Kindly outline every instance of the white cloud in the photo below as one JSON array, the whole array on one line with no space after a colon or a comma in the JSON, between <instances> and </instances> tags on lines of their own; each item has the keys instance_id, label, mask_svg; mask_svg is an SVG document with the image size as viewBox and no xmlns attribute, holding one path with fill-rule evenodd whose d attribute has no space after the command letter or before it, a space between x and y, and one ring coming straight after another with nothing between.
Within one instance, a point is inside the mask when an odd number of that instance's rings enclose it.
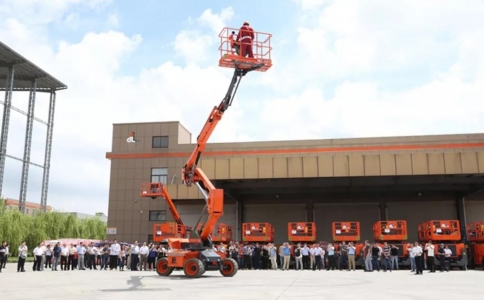
<instances>
[{"instance_id":1,"label":"white cloud","mask_svg":"<svg viewBox=\"0 0 484 300\"><path fill-rule=\"evenodd\" d=\"M119 26L119 19L118 15L119 14L113 13L109 15L108 18L107 22L110 27L115 27L115 28Z\"/></svg>"},{"instance_id":2,"label":"white cloud","mask_svg":"<svg viewBox=\"0 0 484 300\"><path fill-rule=\"evenodd\" d=\"M215 142L231 142L248 140L324 138L470 132L479 131L484 125L484 106L479 102L484 91L484 34L483 5L479 2L452 2L443 7L437 2L406 1L399 5L373 1L360 1L353 5L343 1L298 1L302 6L301 21L307 13L315 17L310 24L304 23L295 33L297 43L274 49L274 67L266 73L250 74L243 82L232 108L225 113L211 140ZM67 210L106 211L109 179L109 163L103 154L111 149L112 123L149 121L180 120L196 137L211 108L221 100L229 83L231 70L216 68L216 51L210 50L218 43L217 32L235 15L231 7L221 11L218 15L207 9L195 21L198 31L187 28L179 32L173 43L174 51L188 63L184 67L169 61L157 66L152 66L130 76L119 76L120 64L134 55L143 40L141 35L128 36L118 31L87 33L77 42L57 41L55 45L50 45L48 33L31 29L28 21L3 12L13 8L12 0L9 5L0 7L0 16L6 16L0 24L0 35L3 41L69 85L69 89L58 93L51 178L50 205ZM9 139L9 152L22 157L22 148L25 119L19 117ZM46 24L66 19L70 11L61 4L50 5L63 16L55 16L48 12L37 18ZM28 196L37 200L41 173L33 173ZM5 186L4 194L14 198L18 193L18 179ZM34 160L43 159L43 132L39 129L40 134L35 143L40 149ZM45 97L38 101L38 114L46 119L47 102ZM19 176L19 164L9 160L7 166L13 176Z\"/></svg>"}]
</instances>

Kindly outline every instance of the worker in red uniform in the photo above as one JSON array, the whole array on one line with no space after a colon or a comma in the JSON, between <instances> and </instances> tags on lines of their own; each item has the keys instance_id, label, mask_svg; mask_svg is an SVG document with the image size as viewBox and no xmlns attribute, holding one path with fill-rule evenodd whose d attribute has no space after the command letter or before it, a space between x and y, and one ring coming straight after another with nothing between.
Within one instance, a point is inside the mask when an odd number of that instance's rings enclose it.
<instances>
[{"instance_id":1,"label":"worker in red uniform","mask_svg":"<svg viewBox=\"0 0 484 300\"><path fill-rule=\"evenodd\" d=\"M254 35L254 31L250 26L248 22L244 22L238 33L236 41L240 43L240 48L241 56L246 58L247 54L249 58L254 58L252 47L252 44L255 37Z\"/></svg>"},{"instance_id":2,"label":"worker in red uniform","mask_svg":"<svg viewBox=\"0 0 484 300\"><path fill-rule=\"evenodd\" d=\"M231 49L235 49L235 53L238 55L240 55L240 47L239 42L235 41L235 31L232 31L231 35L229 36L229 40L231 48Z\"/></svg>"}]
</instances>

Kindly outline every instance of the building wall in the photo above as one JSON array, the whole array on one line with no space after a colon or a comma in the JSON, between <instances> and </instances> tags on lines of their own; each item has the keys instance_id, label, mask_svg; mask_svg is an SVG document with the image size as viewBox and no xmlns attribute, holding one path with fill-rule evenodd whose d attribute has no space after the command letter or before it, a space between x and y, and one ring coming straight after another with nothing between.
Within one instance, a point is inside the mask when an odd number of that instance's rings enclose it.
<instances>
[{"instance_id":1,"label":"building wall","mask_svg":"<svg viewBox=\"0 0 484 300\"><path fill-rule=\"evenodd\" d=\"M451 174L484 174L484 134L459 135L325 140L240 143L220 143L208 144L202 158L200 165L209 178L216 180L231 179L257 179L286 178L337 177L404 175ZM200 193L195 187L189 188L181 184L181 169L194 147L191 143L191 133L178 122L159 123L117 124L113 125L113 150L105 155L111 160L111 172L109 198L108 226L117 228L116 239L128 241L142 238L151 233L153 224L161 221L150 221L150 211L166 211L166 220L171 220L165 201L161 199L140 198L140 185L144 182L151 182L152 168L161 168L166 169L165 181L171 198L180 200L202 199ZM321 231L326 239L328 217L342 214L338 211L331 212L333 208L317 208L315 218L321 220ZM262 220L261 208L249 206L245 208L246 220ZM270 208L278 213L265 217L272 218L276 224L283 224L286 220L284 209L274 205ZM153 136L169 137L167 148L153 148ZM375 212L371 209L363 214L363 223L373 223ZM302 209L294 207L286 211L294 212L294 217L306 217ZM347 217L357 216L358 209L346 209ZM132 143L126 142L132 131L136 142ZM282 239L286 234L280 233L276 235ZM184 215L188 219L191 212Z\"/></svg>"}]
</instances>

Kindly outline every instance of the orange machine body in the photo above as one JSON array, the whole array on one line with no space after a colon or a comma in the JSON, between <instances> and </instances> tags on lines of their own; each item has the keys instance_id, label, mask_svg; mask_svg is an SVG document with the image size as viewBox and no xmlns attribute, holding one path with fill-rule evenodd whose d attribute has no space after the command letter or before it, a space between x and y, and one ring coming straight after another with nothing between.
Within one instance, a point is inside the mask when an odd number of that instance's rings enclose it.
<instances>
[{"instance_id":1,"label":"orange machine body","mask_svg":"<svg viewBox=\"0 0 484 300\"><path fill-rule=\"evenodd\" d=\"M223 223L218 223L214 229L211 236L212 236L212 241L217 242L223 243L227 243L233 241L233 227ZM200 231L203 225L202 223L198 223L196 229L198 231Z\"/></svg>"},{"instance_id":2,"label":"orange machine body","mask_svg":"<svg viewBox=\"0 0 484 300\"><path fill-rule=\"evenodd\" d=\"M450 266L454 267L458 267L467 271L467 266L468 260L467 255L466 246L462 241L460 222L457 220L429 220L418 225L418 234L419 240L424 246L428 241L432 241L436 254L438 251L440 244L446 245L452 252L450 259ZM440 265L437 254L434 257L435 264L438 266Z\"/></svg>"},{"instance_id":3,"label":"orange machine body","mask_svg":"<svg viewBox=\"0 0 484 300\"><path fill-rule=\"evenodd\" d=\"M288 222L288 241L290 242L297 243L301 242L308 243L316 243L316 224L313 222Z\"/></svg>"},{"instance_id":4,"label":"orange machine body","mask_svg":"<svg viewBox=\"0 0 484 300\"><path fill-rule=\"evenodd\" d=\"M484 266L484 221L480 221L478 222L468 223L466 228L467 234L467 238L469 242L472 253L473 259L475 265L480 265Z\"/></svg>"},{"instance_id":5,"label":"orange machine body","mask_svg":"<svg viewBox=\"0 0 484 300\"><path fill-rule=\"evenodd\" d=\"M376 242L377 240L383 247L383 243L386 242L391 245L395 245L398 249L398 257L401 259L408 260L409 254L407 249L409 244L406 242L408 239L408 235L407 222L404 220L388 220L386 221L380 221L376 222L373 226L373 236ZM400 261L403 265L407 265L404 261ZM408 261L408 265L410 266L410 261Z\"/></svg>"},{"instance_id":6,"label":"orange machine body","mask_svg":"<svg viewBox=\"0 0 484 300\"><path fill-rule=\"evenodd\" d=\"M350 242L360 242L360 222L356 222L350 221L352 222L332 222L332 233L334 242L343 242L341 241Z\"/></svg>"},{"instance_id":7,"label":"orange machine body","mask_svg":"<svg viewBox=\"0 0 484 300\"><path fill-rule=\"evenodd\" d=\"M270 243L274 242L274 228L271 224L267 223L242 223L242 238L243 242L247 242L252 243L254 242L259 243Z\"/></svg>"},{"instance_id":8,"label":"orange machine body","mask_svg":"<svg viewBox=\"0 0 484 300\"><path fill-rule=\"evenodd\" d=\"M164 223L153 224L153 242L161 242L169 238L189 238L189 234L191 230L191 227L178 224L175 222L168 222Z\"/></svg>"}]
</instances>

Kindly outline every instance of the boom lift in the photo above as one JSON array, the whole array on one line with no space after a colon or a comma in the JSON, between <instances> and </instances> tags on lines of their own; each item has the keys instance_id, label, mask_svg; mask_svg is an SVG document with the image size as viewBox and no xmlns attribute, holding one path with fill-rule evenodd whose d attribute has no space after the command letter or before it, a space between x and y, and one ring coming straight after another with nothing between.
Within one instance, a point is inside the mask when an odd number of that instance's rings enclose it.
<instances>
[{"instance_id":1,"label":"boom lift","mask_svg":"<svg viewBox=\"0 0 484 300\"><path fill-rule=\"evenodd\" d=\"M242 223L242 238L243 242L258 243L270 243L274 242L274 228L271 224L267 223Z\"/></svg>"},{"instance_id":2,"label":"boom lift","mask_svg":"<svg viewBox=\"0 0 484 300\"><path fill-rule=\"evenodd\" d=\"M438 252L439 245L442 243L447 246L452 252L449 263L451 267L458 267L462 270L467 270L468 260L465 245L461 240L460 223L458 220L432 220L425 222L418 225L418 231L419 241L424 244L432 240L436 254ZM434 255L434 262L436 266L440 266L440 262L437 255Z\"/></svg>"},{"instance_id":3,"label":"boom lift","mask_svg":"<svg viewBox=\"0 0 484 300\"><path fill-rule=\"evenodd\" d=\"M387 221L380 221L376 222L373 226L373 233L375 241L377 241L381 243L386 242L395 245L398 249L398 256L399 266L407 267L411 265L409 254L407 249L408 247L408 242L404 242L408 240L407 222L403 220L389 220Z\"/></svg>"},{"instance_id":4,"label":"boom lift","mask_svg":"<svg viewBox=\"0 0 484 300\"><path fill-rule=\"evenodd\" d=\"M481 265L484 269L484 221L479 222L467 223L467 238L470 244L470 249L471 249L474 262L474 266Z\"/></svg>"},{"instance_id":5,"label":"boom lift","mask_svg":"<svg viewBox=\"0 0 484 300\"><path fill-rule=\"evenodd\" d=\"M158 260L156 271L161 276L168 276L175 270L183 270L187 277L198 278L207 270L219 271L224 277L230 277L236 274L238 267L236 261L230 258L224 258L224 254L214 251L211 235L218 220L223 215L224 195L223 189L216 189L204 172L198 166L199 160L213 131L225 112L231 105L241 80L243 76L252 71L266 72L272 65L270 53L271 49L270 42L271 34L259 32L254 32L255 37L253 41L255 48L255 58L242 57L233 53L230 47L230 33L238 29L224 28L219 35L221 42L219 49L221 56L219 60L219 66L233 68L234 73L226 94L219 105L214 107L197 138L196 146L182 169L182 179L184 184L190 188L194 183L206 200L205 209L208 213L208 217L199 230L195 230L193 234L196 238L168 238L168 245L170 249L167 256ZM172 202L168 203L171 209L176 210Z\"/></svg>"},{"instance_id":6,"label":"boom lift","mask_svg":"<svg viewBox=\"0 0 484 300\"><path fill-rule=\"evenodd\" d=\"M335 243L335 251L339 251L339 247L336 243L341 242L352 242L356 248L355 251L355 262L356 266L361 267L359 266L364 266L364 259L361 254L362 248L363 250L363 245L360 241L360 222L356 222L352 221L351 222L345 221L347 222L332 222L332 228L333 240Z\"/></svg>"}]
</instances>

